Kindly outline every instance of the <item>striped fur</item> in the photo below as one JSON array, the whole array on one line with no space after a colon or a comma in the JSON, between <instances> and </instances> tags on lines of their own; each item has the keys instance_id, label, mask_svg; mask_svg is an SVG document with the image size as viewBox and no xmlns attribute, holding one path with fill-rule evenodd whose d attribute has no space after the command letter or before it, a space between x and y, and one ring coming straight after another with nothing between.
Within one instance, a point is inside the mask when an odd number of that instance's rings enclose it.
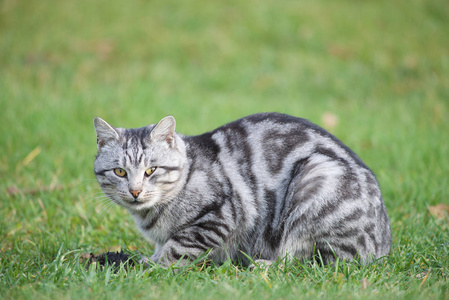
<instances>
[{"instance_id":1,"label":"striped fur","mask_svg":"<svg viewBox=\"0 0 449 300\"><path fill-rule=\"evenodd\" d=\"M246 117L199 136L183 136L175 132L175 119L167 116L157 124L137 129L114 128L100 118L94 120L99 151L94 166L95 173L102 188L112 201L128 209L142 234L157 246L152 261L169 265L181 258L193 260L210 249L209 257L218 263L228 258L245 261L241 251L254 258L274 261L288 255L304 260L318 254L328 263L336 258L352 260L356 258L364 262L387 255L390 249L391 237L389 222L377 180L368 167L346 146L328 132L306 120L276 113L264 113ZM116 167L127 171L127 177L118 177L113 171ZM158 167L152 175L146 176L144 171L153 167ZM136 199L129 191L142 191Z\"/></svg>"}]
</instances>

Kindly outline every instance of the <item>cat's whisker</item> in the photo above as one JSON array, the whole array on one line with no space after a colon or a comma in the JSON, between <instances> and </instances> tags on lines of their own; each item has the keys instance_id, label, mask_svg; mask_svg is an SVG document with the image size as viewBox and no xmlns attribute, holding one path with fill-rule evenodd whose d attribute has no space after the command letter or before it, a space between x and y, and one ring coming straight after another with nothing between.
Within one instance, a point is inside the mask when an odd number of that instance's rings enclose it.
<instances>
[{"instance_id":1,"label":"cat's whisker","mask_svg":"<svg viewBox=\"0 0 449 300\"><path fill-rule=\"evenodd\" d=\"M96 201L98 199L106 199L110 198L106 195L102 193L100 194L98 194L93 196L89 198L86 198L87 201Z\"/></svg>"},{"instance_id":2,"label":"cat's whisker","mask_svg":"<svg viewBox=\"0 0 449 300\"><path fill-rule=\"evenodd\" d=\"M105 205L111 202L111 201L108 196L104 195L101 195L94 198L88 199L87 200L86 208L89 209L100 207L103 205Z\"/></svg>"},{"instance_id":3,"label":"cat's whisker","mask_svg":"<svg viewBox=\"0 0 449 300\"><path fill-rule=\"evenodd\" d=\"M95 205L101 203L105 203L110 202L110 199L108 197L100 196L93 199L90 199L88 202L89 205Z\"/></svg>"},{"instance_id":4,"label":"cat's whisker","mask_svg":"<svg viewBox=\"0 0 449 300\"><path fill-rule=\"evenodd\" d=\"M98 192L90 194L87 198L88 199L96 198L97 197L104 196L108 197L103 193L105 192L100 191L102 192Z\"/></svg>"},{"instance_id":5,"label":"cat's whisker","mask_svg":"<svg viewBox=\"0 0 449 300\"><path fill-rule=\"evenodd\" d=\"M107 211L108 213L112 208L116 206L116 204L112 202L109 202L111 203L105 205L99 213L98 211L98 215L101 216L105 216L107 215Z\"/></svg>"},{"instance_id":6,"label":"cat's whisker","mask_svg":"<svg viewBox=\"0 0 449 300\"><path fill-rule=\"evenodd\" d=\"M97 213L101 211L106 207L112 204L109 202L102 202L104 203L99 203L94 206L92 206L88 209L95 211L95 213Z\"/></svg>"}]
</instances>

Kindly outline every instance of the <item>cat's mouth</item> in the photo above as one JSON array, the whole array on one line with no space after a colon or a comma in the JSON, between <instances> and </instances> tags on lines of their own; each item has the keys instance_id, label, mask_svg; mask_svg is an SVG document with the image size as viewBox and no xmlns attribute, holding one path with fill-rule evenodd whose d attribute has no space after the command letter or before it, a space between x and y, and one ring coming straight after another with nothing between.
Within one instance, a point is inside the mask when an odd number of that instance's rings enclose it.
<instances>
[{"instance_id":1,"label":"cat's mouth","mask_svg":"<svg viewBox=\"0 0 449 300\"><path fill-rule=\"evenodd\" d=\"M136 198L131 198L123 197L119 199L118 199L117 203L122 206L129 209L137 210L144 209L142 208L153 206L157 201L156 199L152 198L145 197L134 199Z\"/></svg>"},{"instance_id":2,"label":"cat's mouth","mask_svg":"<svg viewBox=\"0 0 449 300\"><path fill-rule=\"evenodd\" d=\"M143 202L145 201L140 201L136 199L133 199L129 201L126 201L126 203L134 206L141 204L145 203Z\"/></svg>"},{"instance_id":3,"label":"cat's mouth","mask_svg":"<svg viewBox=\"0 0 449 300\"><path fill-rule=\"evenodd\" d=\"M146 204L148 201L140 199L126 199L124 202L130 207L135 207L135 208L140 206Z\"/></svg>"},{"instance_id":4,"label":"cat's mouth","mask_svg":"<svg viewBox=\"0 0 449 300\"><path fill-rule=\"evenodd\" d=\"M141 201L134 199L123 199L121 202L121 206L126 207L124 208L135 210L139 210L141 206L145 203L145 201Z\"/></svg>"}]
</instances>

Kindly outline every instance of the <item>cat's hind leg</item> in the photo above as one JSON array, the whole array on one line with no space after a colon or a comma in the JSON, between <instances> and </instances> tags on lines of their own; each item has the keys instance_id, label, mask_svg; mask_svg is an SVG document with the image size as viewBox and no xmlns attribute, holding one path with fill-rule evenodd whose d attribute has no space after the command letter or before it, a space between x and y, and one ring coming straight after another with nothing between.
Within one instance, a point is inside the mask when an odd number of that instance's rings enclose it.
<instances>
[{"instance_id":1,"label":"cat's hind leg","mask_svg":"<svg viewBox=\"0 0 449 300\"><path fill-rule=\"evenodd\" d=\"M358 257L367 255L366 242L364 246L362 238L365 234L363 227L367 225L365 206L367 201L363 197L362 188L357 169L339 160L331 158L325 155L317 154L299 167L297 173L291 180L286 197L286 207L282 251L301 259L309 259L318 253L324 263L333 262L335 258L352 260Z\"/></svg>"}]
</instances>

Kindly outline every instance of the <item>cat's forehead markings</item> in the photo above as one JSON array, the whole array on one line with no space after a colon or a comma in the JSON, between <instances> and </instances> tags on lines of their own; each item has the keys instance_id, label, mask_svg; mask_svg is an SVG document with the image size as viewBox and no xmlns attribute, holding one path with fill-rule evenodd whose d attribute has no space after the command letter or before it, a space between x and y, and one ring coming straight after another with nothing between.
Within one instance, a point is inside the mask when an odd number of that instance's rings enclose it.
<instances>
[{"instance_id":1,"label":"cat's forehead markings","mask_svg":"<svg viewBox=\"0 0 449 300\"><path fill-rule=\"evenodd\" d=\"M137 145L135 140L132 136L129 140L128 138L127 145L127 151L135 152L135 151L137 147Z\"/></svg>"},{"instance_id":2,"label":"cat's forehead markings","mask_svg":"<svg viewBox=\"0 0 449 300\"><path fill-rule=\"evenodd\" d=\"M142 149L140 147L136 140L136 143L132 143L129 148L125 151L127 159L129 162L129 164L131 164L137 167L141 164L144 157L144 153Z\"/></svg>"},{"instance_id":3,"label":"cat's forehead markings","mask_svg":"<svg viewBox=\"0 0 449 300\"><path fill-rule=\"evenodd\" d=\"M142 151L138 151L140 152L138 160L138 164L141 164L143 157L143 152Z\"/></svg>"}]
</instances>

